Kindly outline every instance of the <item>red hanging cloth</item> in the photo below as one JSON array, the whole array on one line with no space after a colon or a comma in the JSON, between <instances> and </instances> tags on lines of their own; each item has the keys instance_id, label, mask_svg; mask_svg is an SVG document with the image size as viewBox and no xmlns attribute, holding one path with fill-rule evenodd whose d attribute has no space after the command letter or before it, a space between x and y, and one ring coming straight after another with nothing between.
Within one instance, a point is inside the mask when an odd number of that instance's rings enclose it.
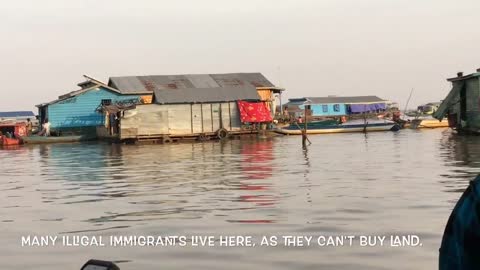
<instances>
[{"instance_id":1,"label":"red hanging cloth","mask_svg":"<svg viewBox=\"0 0 480 270\"><path fill-rule=\"evenodd\" d=\"M241 122L257 123L264 122L270 122L273 120L269 110L268 110L263 102L254 103L252 102L241 101L237 101L240 113Z\"/></svg>"}]
</instances>

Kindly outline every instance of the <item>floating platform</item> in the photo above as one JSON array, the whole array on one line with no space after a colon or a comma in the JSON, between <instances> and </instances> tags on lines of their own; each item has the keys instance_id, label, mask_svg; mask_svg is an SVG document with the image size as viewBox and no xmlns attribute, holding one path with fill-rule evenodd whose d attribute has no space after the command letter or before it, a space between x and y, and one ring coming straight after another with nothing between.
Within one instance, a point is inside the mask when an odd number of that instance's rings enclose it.
<instances>
[{"instance_id":1,"label":"floating platform","mask_svg":"<svg viewBox=\"0 0 480 270\"><path fill-rule=\"evenodd\" d=\"M213 133L187 134L178 134L174 135L170 134L157 134L137 136L133 138L124 139L120 139L119 135L108 136L104 135L97 137L101 140L109 142L118 143L137 144L135 143L143 144L141 143L150 144L164 144L178 142L199 141L220 140L232 138L238 138L252 136L256 136L265 131L253 130L243 130L239 131L230 131L223 133L219 132Z\"/></svg>"}]
</instances>

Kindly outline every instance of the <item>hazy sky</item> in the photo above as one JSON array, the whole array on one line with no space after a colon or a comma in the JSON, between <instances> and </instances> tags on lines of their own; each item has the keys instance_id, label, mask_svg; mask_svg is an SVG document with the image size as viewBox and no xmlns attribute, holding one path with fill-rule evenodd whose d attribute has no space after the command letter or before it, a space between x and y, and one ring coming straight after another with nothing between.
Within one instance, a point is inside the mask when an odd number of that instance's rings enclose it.
<instances>
[{"instance_id":1,"label":"hazy sky","mask_svg":"<svg viewBox=\"0 0 480 270\"><path fill-rule=\"evenodd\" d=\"M82 74L91 75L105 81L111 76L136 75L247 72L261 72L274 83L287 89L286 97L338 95L375 95L398 102L404 107L410 90L415 88L409 108L428 101L436 101L444 98L451 86L444 80L460 71L470 73L480 67L480 31L478 27L480 4L478 0L282 0L147 0L123 1L119 0L85 1L50 0L10 1L2 0L0 10L1 41L0 46L1 71L0 110L35 110L34 105L53 100L59 95L79 88L75 85L83 79Z\"/></svg>"}]
</instances>

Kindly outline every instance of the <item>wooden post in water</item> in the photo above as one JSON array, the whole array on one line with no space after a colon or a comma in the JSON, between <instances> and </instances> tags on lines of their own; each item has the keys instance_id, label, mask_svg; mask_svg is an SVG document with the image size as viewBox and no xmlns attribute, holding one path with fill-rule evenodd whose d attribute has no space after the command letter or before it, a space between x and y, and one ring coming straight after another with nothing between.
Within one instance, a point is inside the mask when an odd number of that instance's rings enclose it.
<instances>
[{"instance_id":1,"label":"wooden post in water","mask_svg":"<svg viewBox=\"0 0 480 270\"><path fill-rule=\"evenodd\" d=\"M307 105L303 105L305 106L304 109L304 127L302 131L302 145L304 149L307 145L306 146L307 139L310 142L307 137L307 127L308 123L307 112Z\"/></svg>"},{"instance_id":2,"label":"wooden post in water","mask_svg":"<svg viewBox=\"0 0 480 270\"><path fill-rule=\"evenodd\" d=\"M366 133L367 133L367 124L368 126L366 111L366 105L364 105L364 110L363 114L364 122L364 127L363 132Z\"/></svg>"}]
</instances>

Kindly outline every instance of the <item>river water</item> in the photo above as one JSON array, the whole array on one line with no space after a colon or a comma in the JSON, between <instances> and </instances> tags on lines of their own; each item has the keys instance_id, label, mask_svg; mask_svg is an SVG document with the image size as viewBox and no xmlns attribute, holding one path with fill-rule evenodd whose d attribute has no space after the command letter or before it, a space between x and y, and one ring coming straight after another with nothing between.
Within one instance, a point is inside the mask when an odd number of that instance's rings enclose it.
<instances>
[{"instance_id":1,"label":"river water","mask_svg":"<svg viewBox=\"0 0 480 270\"><path fill-rule=\"evenodd\" d=\"M40 145L0 151L0 263L2 269L34 269L38 270L77 269L89 258L113 260L118 262L121 269L415 269L437 269L438 250L446 221L456 201L473 177L480 172L480 137L461 137L445 129L361 134L310 135L311 144L306 151L301 146L301 138L296 136L261 139L163 145L113 145L100 143ZM193 247L191 241L185 246L143 246L123 247L108 245L102 247L66 246L59 242L45 246L22 246L22 237L30 236L87 236L96 239L114 236L205 236L252 236L257 243L255 247L218 246ZM358 244L329 246L314 245L299 247L281 245L267 246L259 244L263 236L287 236L312 236L314 240L321 236L343 236L348 235L362 236L417 235L420 239L421 245L396 247L376 245L364 247Z\"/></svg>"}]
</instances>

